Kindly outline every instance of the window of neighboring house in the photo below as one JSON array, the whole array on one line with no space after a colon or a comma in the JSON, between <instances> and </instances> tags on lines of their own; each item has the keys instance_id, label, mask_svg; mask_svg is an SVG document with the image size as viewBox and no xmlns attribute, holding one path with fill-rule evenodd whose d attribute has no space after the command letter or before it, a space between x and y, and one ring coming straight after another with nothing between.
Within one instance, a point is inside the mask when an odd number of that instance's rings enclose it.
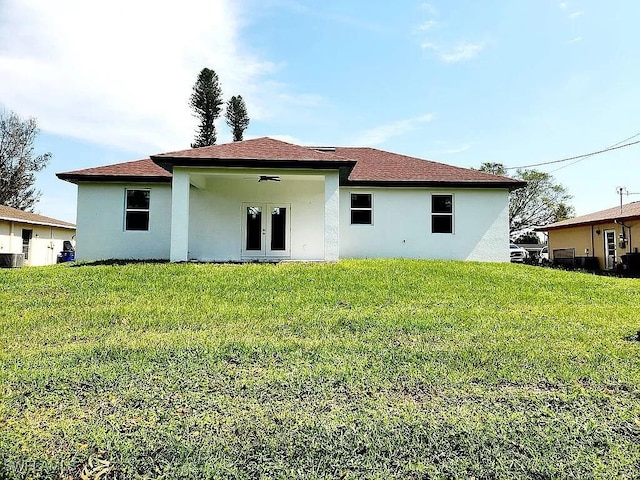
<instances>
[{"instance_id":1,"label":"window of neighboring house","mask_svg":"<svg viewBox=\"0 0 640 480\"><path fill-rule=\"evenodd\" d=\"M432 195L432 204L431 208L432 216L432 233L453 233L453 195Z\"/></svg>"},{"instance_id":2,"label":"window of neighboring house","mask_svg":"<svg viewBox=\"0 0 640 480\"><path fill-rule=\"evenodd\" d=\"M150 189L126 189L125 225L125 230L130 231L149 231L149 226Z\"/></svg>"},{"instance_id":3,"label":"window of neighboring house","mask_svg":"<svg viewBox=\"0 0 640 480\"><path fill-rule=\"evenodd\" d=\"M372 225L372 194L359 194L351 193L351 208L350 213L352 225Z\"/></svg>"}]
</instances>

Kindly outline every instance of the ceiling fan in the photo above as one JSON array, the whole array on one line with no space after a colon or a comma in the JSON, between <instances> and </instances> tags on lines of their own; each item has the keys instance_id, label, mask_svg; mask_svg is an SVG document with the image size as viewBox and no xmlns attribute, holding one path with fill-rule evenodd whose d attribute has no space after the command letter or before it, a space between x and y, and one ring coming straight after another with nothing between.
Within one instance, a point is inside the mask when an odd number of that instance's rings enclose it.
<instances>
[{"instance_id":1,"label":"ceiling fan","mask_svg":"<svg viewBox=\"0 0 640 480\"><path fill-rule=\"evenodd\" d=\"M259 182L270 181L274 181L278 182L280 181L280 177L278 176L260 175L258 181Z\"/></svg>"}]
</instances>

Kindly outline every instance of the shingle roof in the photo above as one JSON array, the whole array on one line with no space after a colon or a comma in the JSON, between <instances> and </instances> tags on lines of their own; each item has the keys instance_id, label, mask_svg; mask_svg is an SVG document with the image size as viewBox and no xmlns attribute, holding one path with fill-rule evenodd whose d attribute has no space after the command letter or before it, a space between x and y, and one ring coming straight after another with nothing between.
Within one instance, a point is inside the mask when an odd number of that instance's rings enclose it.
<instances>
[{"instance_id":1,"label":"shingle roof","mask_svg":"<svg viewBox=\"0 0 640 480\"><path fill-rule=\"evenodd\" d=\"M150 158L140 160L121 163L66 172L56 174L58 178L75 183L80 180L85 181L123 180L130 181L170 181L172 175L168 171L154 163Z\"/></svg>"},{"instance_id":2,"label":"shingle roof","mask_svg":"<svg viewBox=\"0 0 640 480\"><path fill-rule=\"evenodd\" d=\"M148 159L56 174L59 178L73 182L82 181L170 181L173 166L239 166L253 168L259 167L316 168L346 168L350 170L346 183L356 185L434 185L513 188L524 186L524 182L505 177L488 174L476 170L457 167L371 148L349 147L304 147L265 137L245 141L153 155Z\"/></svg>"},{"instance_id":3,"label":"shingle roof","mask_svg":"<svg viewBox=\"0 0 640 480\"><path fill-rule=\"evenodd\" d=\"M544 231L568 227L589 224L608 222L615 220L624 220L632 218L640 218L640 202L632 202L627 204L622 205L622 209L618 206L581 216L553 223L535 230Z\"/></svg>"},{"instance_id":4,"label":"shingle roof","mask_svg":"<svg viewBox=\"0 0 640 480\"><path fill-rule=\"evenodd\" d=\"M516 180L509 178L490 174L471 169L457 167L422 159L366 147L336 147L335 152L342 157L354 159L358 161L349 176L349 182L395 182L463 183L490 183L494 184L507 183L516 184Z\"/></svg>"},{"instance_id":5,"label":"shingle roof","mask_svg":"<svg viewBox=\"0 0 640 480\"><path fill-rule=\"evenodd\" d=\"M16 222L41 225L58 227L62 228L75 229L75 224L63 221L37 214L2 205L0 205L0 220L12 221Z\"/></svg>"},{"instance_id":6,"label":"shingle roof","mask_svg":"<svg viewBox=\"0 0 640 480\"><path fill-rule=\"evenodd\" d=\"M243 141L166 153L152 155L152 159L178 159L227 160L268 160L301 161L344 162L346 159L329 152L322 152L309 148L265 137Z\"/></svg>"}]
</instances>

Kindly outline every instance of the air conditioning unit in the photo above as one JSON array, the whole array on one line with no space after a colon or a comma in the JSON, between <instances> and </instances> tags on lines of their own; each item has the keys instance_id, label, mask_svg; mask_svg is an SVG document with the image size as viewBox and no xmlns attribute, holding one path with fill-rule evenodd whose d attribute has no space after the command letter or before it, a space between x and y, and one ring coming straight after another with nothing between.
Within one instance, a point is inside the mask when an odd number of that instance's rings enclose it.
<instances>
[{"instance_id":1,"label":"air conditioning unit","mask_svg":"<svg viewBox=\"0 0 640 480\"><path fill-rule=\"evenodd\" d=\"M0 253L0 268L19 268L23 266L24 262L24 254Z\"/></svg>"}]
</instances>

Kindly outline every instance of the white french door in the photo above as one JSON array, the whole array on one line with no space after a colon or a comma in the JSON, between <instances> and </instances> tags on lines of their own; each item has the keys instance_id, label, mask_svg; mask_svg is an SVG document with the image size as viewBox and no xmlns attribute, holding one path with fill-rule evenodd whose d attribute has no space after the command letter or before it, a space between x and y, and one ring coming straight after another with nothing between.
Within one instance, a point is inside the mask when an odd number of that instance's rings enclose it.
<instances>
[{"instance_id":1,"label":"white french door","mask_svg":"<svg viewBox=\"0 0 640 480\"><path fill-rule=\"evenodd\" d=\"M242 214L242 223L243 227L242 238L242 256L246 258L285 258L290 257L290 204L259 203L243 203Z\"/></svg>"}]
</instances>

